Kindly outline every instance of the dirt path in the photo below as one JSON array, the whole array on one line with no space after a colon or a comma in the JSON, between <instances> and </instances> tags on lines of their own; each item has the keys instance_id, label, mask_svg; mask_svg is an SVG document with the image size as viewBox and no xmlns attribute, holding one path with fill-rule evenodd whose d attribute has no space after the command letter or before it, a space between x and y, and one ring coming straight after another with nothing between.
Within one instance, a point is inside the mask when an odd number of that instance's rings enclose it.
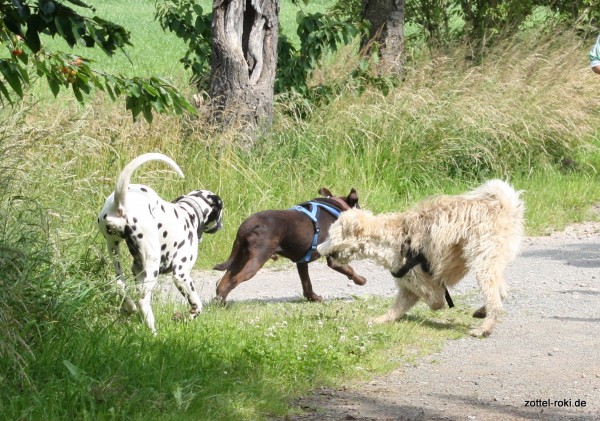
<instances>
[{"instance_id":1,"label":"dirt path","mask_svg":"<svg viewBox=\"0 0 600 421\"><path fill-rule=\"evenodd\" d=\"M547 237L527 238L517 259L508 269L506 275L511 294L505 304L506 313L490 338L485 339L467 338L448 342L441 352L425 357L412 366L405 366L367 383L348 385L344 388L319 390L295 403L304 413L286 419L296 421L349 420L600 420L600 223L573 225L564 232ZM369 280L365 287L354 286L321 264L310 265L315 291L326 297L367 294L394 295L394 287L390 274L370 263L366 262L352 265ZM231 293L230 299L291 299L300 296L300 283L294 270L266 271ZM475 280L468 276L453 293L477 291ZM204 296L211 297L214 279L204 287ZM481 303L478 294L468 294L473 297L472 308Z\"/></svg>"}]
</instances>

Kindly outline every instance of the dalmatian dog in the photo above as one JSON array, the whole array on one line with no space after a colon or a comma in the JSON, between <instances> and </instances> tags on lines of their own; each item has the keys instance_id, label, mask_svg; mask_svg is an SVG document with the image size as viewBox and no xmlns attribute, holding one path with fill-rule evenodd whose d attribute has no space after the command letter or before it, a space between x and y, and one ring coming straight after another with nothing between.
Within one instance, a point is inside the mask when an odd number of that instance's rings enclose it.
<instances>
[{"instance_id":1,"label":"dalmatian dog","mask_svg":"<svg viewBox=\"0 0 600 421\"><path fill-rule=\"evenodd\" d=\"M208 190L195 190L170 202L163 201L154 190L144 185L130 183L131 176L138 167L149 161L161 161L169 165L183 178L183 173L179 167L171 158L159 153L146 153L132 160L122 171L117 179L115 191L107 198L98 218L98 227L104 237L115 268L117 277L116 282L123 295L122 311L131 314L137 311L136 305L131 298L127 296L120 257L120 244L124 239L133 259L132 271L141 294L138 305L144 321L149 329L156 335L155 320L151 305L151 294L156 285L159 274L172 273L177 288L190 304L190 317L194 319L203 307L190 274L198 255L198 246L202 239L202 233L214 233L222 228L223 202L219 196Z\"/></svg>"}]
</instances>

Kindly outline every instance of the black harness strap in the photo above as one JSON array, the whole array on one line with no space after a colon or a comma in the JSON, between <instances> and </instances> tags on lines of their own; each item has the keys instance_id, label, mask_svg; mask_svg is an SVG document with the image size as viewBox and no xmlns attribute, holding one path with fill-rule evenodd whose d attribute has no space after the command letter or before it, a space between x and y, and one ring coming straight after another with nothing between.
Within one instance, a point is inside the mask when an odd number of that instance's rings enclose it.
<instances>
[{"instance_id":1,"label":"black harness strap","mask_svg":"<svg viewBox=\"0 0 600 421\"><path fill-rule=\"evenodd\" d=\"M392 276L396 278L400 278L404 277L407 273L417 265L421 264L422 269L426 274L432 275L430 267L429 262L422 252L417 252L409 248L406 258L406 262L397 272L392 272ZM445 293L445 299L449 307L450 308L454 308L454 303L448 290L444 285Z\"/></svg>"},{"instance_id":2,"label":"black harness strap","mask_svg":"<svg viewBox=\"0 0 600 421\"><path fill-rule=\"evenodd\" d=\"M445 299L450 309L454 307L454 304L452 299L447 288L445 286Z\"/></svg>"},{"instance_id":3,"label":"black harness strap","mask_svg":"<svg viewBox=\"0 0 600 421\"><path fill-rule=\"evenodd\" d=\"M414 250L410 249L409 250L406 257L406 262L396 273L392 272L392 275L397 278L401 278L405 276L408 272L416 266L421 264L422 268L425 273L431 274L429 263L425 257L423 253L416 253Z\"/></svg>"}]
</instances>

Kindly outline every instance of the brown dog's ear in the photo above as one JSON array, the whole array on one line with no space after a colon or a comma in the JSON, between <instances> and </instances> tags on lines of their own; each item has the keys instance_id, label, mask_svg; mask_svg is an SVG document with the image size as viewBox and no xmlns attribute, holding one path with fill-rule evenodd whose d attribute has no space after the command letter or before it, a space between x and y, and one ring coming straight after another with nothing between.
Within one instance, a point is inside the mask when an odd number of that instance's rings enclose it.
<instances>
[{"instance_id":1,"label":"brown dog's ear","mask_svg":"<svg viewBox=\"0 0 600 421\"><path fill-rule=\"evenodd\" d=\"M346 200L348 204L351 208L357 207L358 209L358 202L359 200L358 195L355 188L352 188Z\"/></svg>"},{"instance_id":2,"label":"brown dog's ear","mask_svg":"<svg viewBox=\"0 0 600 421\"><path fill-rule=\"evenodd\" d=\"M332 194L327 188L323 187L324 188L319 189L318 193L325 197L329 197L333 196Z\"/></svg>"}]
</instances>

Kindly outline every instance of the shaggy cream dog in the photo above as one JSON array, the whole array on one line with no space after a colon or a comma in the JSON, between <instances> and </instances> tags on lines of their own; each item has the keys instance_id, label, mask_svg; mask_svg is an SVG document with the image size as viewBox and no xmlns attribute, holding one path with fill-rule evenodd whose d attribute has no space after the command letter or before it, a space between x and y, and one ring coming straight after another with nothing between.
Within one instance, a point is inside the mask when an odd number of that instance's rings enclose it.
<instances>
[{"instance_id":1,"label":"shaggy cream dog","mask_svg":"<svg viewBox=\"0 0 600 421\"><path fill-rule=\"evenodd\" d=\"M407 272L405 276L395 279L399 290L395 303L387 313L376 320L382 322L398 320L421 299L434 311L443 307L446 288L455 285L470 271L474 273L484 296L485 306L475 312L474 317L485 318L481 326L469 332L474 336L489 336L502 310L502 300L506 295L503 272L508 263L516 257L524 229L524 204L515 190L508 184L500 180L491 180L472 191L456 196L439 196L421 202L406 212L376 215L357 209L348 210L331 226L328 239L317 247L320 255L329 256L338 264L345 264L354 259L371 259L399 276Z\"/></svg>"}]
</instances>

